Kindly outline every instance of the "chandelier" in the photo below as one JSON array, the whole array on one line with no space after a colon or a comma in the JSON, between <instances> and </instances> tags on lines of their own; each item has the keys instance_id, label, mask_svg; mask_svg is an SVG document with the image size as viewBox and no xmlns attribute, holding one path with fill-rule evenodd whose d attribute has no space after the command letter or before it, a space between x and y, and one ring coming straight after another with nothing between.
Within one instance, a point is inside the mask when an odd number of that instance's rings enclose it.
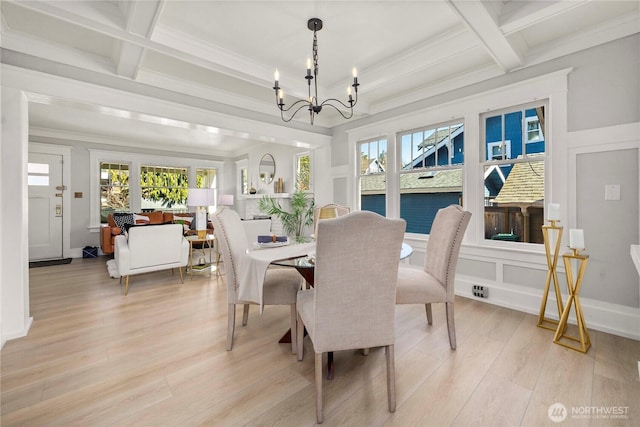
<instances>
[{"instance_id":1,"label":"chandelier","mask_svg":"<svg viewBox=\"0 0 640 427\"><path fill-rule=\"evenodd\" d=\"M310 122L313 126L315 116L326 106L331 107L338 111L343 118L350 119L353 115L353 108L357 103L358 86L357 71L353 67L353 84L347 88L348 99L347 104L335 98L330 98L325 100L320 103L318 99L318 52L317 37L316 33L322 29L323 25L322 20L317 18L308 19L308 29L313 31L312 55L313 61L307 58L307 67L305 79L307 80L308 88L308 98L305 100L300 100L287 107L285 106L283 89L279 86L279 73L277 68L275 72L275 83L273 88L275 91L277 106L281 113L281 117L284 122L288 122L292 120L298 112L306 107L309 112ZM288 118L284 114L294 110ZM346 115L339 106L348 111ZM312 81L313 83L313 96L312 93ZM353 88L354 95L351 88Z\"/></svg>"}]
</instances>

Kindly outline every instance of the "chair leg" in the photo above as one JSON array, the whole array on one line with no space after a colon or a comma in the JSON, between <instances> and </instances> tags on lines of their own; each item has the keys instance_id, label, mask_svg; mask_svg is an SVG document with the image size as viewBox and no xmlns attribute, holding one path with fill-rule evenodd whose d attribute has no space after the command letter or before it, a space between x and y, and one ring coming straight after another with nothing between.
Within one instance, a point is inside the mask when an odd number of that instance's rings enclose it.
<instances>
[{"instance_id":1,"label":"chair leg","mask_svg":"<svg viewBox=\"0 0 640 427\"><path fill-rule=\"evenodd\" d=\"M396 408L395 381L395 365L394 348L393 344L385 347L386 360L387 370L387 378L388 400L389 412L395 412Z\"/></svg>"},{"instance_id":2,"label":"chair leg","mask_svg":"<svg viewBox=\"0 0 640 427\"><path fill-rule=\"evenodd\" d=\"M446 309L447 325L450 344L451 349L454 350L456 349L456 337L455 333L454 310L454 302L446 302Z\"/></svg>"},{"instance_id":3,"label":"chair leg","mask_svg":"<svg viewBox=\"0 0 640 427\"><path fill-rule=\"evenodd\" d=\"M425 304L425 305L427 320L429 325L432 325L432 308L430 303Z\"/></svg>"},{"instance_id":4,"label":"chair leg","mask_svg":"<svg viewBox=\"0 0 640 427\"><path fill-rule=\"evenodd\" d=\"M184 284L184 281L182 269L180 266L178 269L180 274L181 284ZM172 270L172 275L173 273L173 268Z\"/></svg>"},{"instance_id":5,"label":"chair leg","mask_svg":"<svg viewBox=\"0 0 640 427\"><path fill-rule=\"evenodd\" d=\"M244 304L243 311L243 315L242 326L246 326L248 322L249 310L249 304Z\"/></svg>"},{"instance_id":6,"label":"chair leg","mask_svg":"<svg viewBox=\"0 0 640 427\"><path fill-rule=\"evenodd\" d=\"M129 294L128 293L129 277L129 275L127 275L125 281L125 295Z\"/></svg>"},{"instance_id":7,"label":"chair leg","mask_svg":"<svg viewBox=\"0 0 640 427\"><path fill-rule=\"evenodd\" d=\"M233 344L233 338L235 326L235 304L228 304L228 323L227 346L227 351L232 350Z\"/></svg>"},{"instance_id":8,"label":"chair leg","mask_svg":"<svg viewBox=\"0 0 640 427\"><path fill-rule=\"evenodd\" d=\"M290 316L291 316L290 322L291 326L291 334L292 354L297 354L297 313L296 304L290 304L291 312Z\"/></svg>"},{"instance_id":9,"label":"chair leg","mask_svg":"<svg viewBox=\"0 0 640 427\"><path fill-rule=\"evenodd\" d=\"M316 396L316 401L317 423L320 424L323 422L323 414L322 391L323 372L322 361L322 353L315 352L315 374Z\"/></svg>"},{"instance_id":10,"label":"chair leg","mask_svg":"<svg viewBox=\"0 0 640 427\"><path fill-rule=\"evenodd\" d=\"M297 314L296 336L297 346L297 360L302 362L303 358L303 349L304 329L304 325L300 316ZM293 338L293 332L292 334L292 340Z\"/></svg>"}]
</instances>

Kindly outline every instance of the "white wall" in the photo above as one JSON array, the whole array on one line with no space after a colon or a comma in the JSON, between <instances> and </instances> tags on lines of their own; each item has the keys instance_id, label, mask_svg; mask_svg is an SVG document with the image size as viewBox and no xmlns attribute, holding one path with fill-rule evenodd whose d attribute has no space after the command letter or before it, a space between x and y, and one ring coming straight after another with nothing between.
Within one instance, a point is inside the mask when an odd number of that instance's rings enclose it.
<instances>
[{"instance_id":1,"label":"white wall","mask_svg":"<svg viewBox=\"0 0 640 427\"><path fill-rule=\"evenodd\" d=\"M2 205L0 250L1 250L0 266L1 346L8 340L27 335L32 322L29 309L28 266L28 217L27 167L28 155L27 147L28 131L28 104L26 96L19 89L3 87L1 95L2 116L1 121L2 155L0 163L0 198Z\"/></svg>"}]
</instances>

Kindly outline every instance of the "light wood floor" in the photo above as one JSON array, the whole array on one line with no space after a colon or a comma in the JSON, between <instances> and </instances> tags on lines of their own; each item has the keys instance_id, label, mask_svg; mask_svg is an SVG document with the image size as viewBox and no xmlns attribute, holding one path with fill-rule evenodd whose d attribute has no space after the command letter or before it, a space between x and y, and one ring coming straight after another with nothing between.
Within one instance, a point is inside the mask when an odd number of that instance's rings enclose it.
<instances>
[{"instance_id":1,"label":"light wood floor","mask_svg":"<svg viewBox=\"0 0 640 427\"><path fill-rule=\"evenodd\" d=\"M260 425L305 426L315 424L312 345L305 339L305 361L297 362L288 345L276 342L289 323L289 307L267 307L263 316L253 307L247 327L237 327L234 350L225 351L227 308L224 279L200 275L180 285L179 275L166 271L131 277L129 295L123 296L123 286L107 275L104 257L73 260L72 264L30 269L31 314L35 320L28 336L7 342L1 353L1 420L3 426L125 426ZM640 342L590 330L593 346L586 355L552 344L552 331L537 328L534 316L459 297L456 302L457 351L449 349L443 306L434 304L434 326L427 326L423 306L397 306L396 319L396 366L397 410L393 415L387 411L384 355L382 349L372 349L367 357L357 351L336 353L336 379L324 383L325 426L441 426L640 425L640 384L637 364L640 359ZM560 402L568 409L628 407L624 418L570 417L556 425L547 415L548 407Z\"/></svg>"}]
</instances>

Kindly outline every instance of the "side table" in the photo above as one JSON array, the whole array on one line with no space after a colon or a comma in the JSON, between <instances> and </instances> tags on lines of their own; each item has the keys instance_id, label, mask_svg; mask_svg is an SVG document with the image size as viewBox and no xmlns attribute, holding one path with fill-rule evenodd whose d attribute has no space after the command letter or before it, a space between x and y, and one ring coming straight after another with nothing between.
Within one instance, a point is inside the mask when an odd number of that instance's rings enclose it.
<instances>
[{"instance_id":1,"label":"side table","mask_svg":"<svg viewBox=\"0 0 640 427\"><path fill-rule=\"evenodd\" d=\"M205 237L201 238L197 235L190 235L185 237L189 243L190 247L189 258L189 267L190 277L192 280L194 271L198 273L201 272L208 271L210 276L212 268L216 270L216 274L219 274L219 260L220 256L216 249L216 261L214 267L213 258L213 253L215 241L215 234L206 234ZM195 250L202 250L206 260L206 254L205 249L209 248L209 260L203 264L198 264L194 265L194 245L198 244L202 244L202 248L195 248Z\"/></svg>"},{"instance_id":2,"label":"side table","mask_svg":"<svg viewBox=\"0 0 640 427\"><path fill-rule=\"evenodd\" d=\"M574 350L586 353L591 344L586 324L584 318L579 298L579 294L589 256L584 254L580 254L574 248L573 253L563 254L569 296L558 325L553 342ZM579 338L570 336L565 333L568 321L570 310L574 305ZM574 346L562 341L563 338L580 344L579 346ZM577 272L573 271L575 262Z\"/></svg>"}]
</instances>

